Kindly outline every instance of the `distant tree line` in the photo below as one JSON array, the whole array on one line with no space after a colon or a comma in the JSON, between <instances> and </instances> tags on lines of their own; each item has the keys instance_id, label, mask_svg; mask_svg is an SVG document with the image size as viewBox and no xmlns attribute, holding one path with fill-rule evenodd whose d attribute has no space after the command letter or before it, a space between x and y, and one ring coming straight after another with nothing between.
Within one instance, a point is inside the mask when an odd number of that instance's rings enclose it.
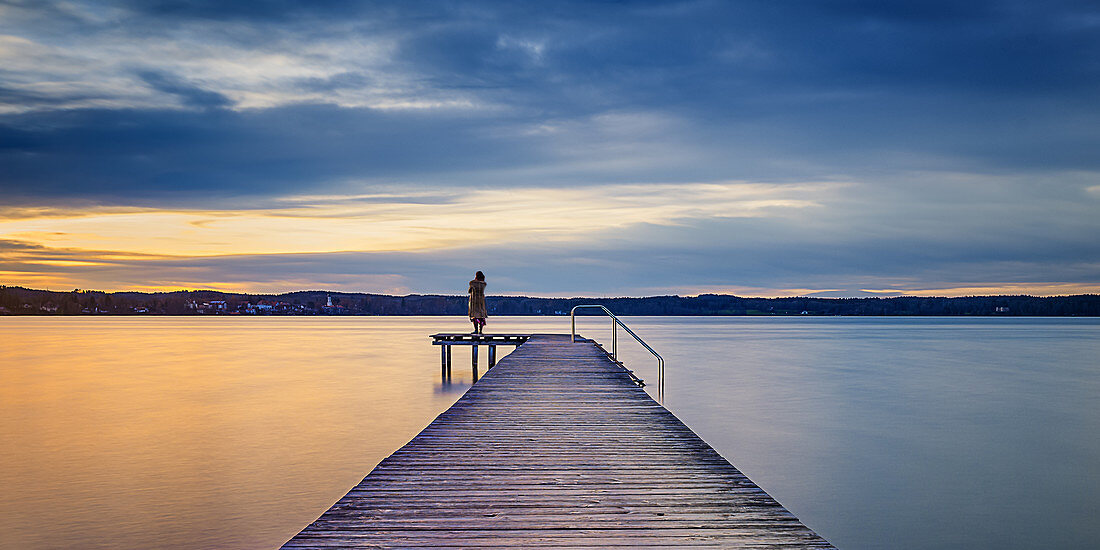
<instances>
[{"instance_id":1,"label":"distant tree line","mask_svg":"<svg viewBox=\"0 0 1100 550\"><path fill-rule=\"evenodd\" d=\"M1010 296L852 298L746 298L729 295L705 294L694 297L664 296L633 298L541 298L517 296L489 296L486 301L491 315L565 315L578 304L601 303L619 315L757 315L960 316L1100 316L1100 295L1092 294L1054 297ZM303 291L280 294L246 294L209 291L184 291L151 293L78 290L63 292L30 289L14 286L0 286L0 315L77 315L84 314L149 315L253 314L272 315L466 315L466 296L424 295L393 296L380 294Z\"/></svg>"}]
</instances>

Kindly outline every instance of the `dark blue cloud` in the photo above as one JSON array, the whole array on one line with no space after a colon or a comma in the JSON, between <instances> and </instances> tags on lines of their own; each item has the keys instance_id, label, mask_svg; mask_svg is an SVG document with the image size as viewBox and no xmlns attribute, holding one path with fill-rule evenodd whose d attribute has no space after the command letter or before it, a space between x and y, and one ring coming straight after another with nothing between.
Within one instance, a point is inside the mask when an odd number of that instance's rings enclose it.
<instances>
[{"instance_id":1,"label":"dark blue cloud","mask_svg":"<svg viewBox=\"0 0 1100 550\"><path fill-rule=\"evenodd\" d=\"M948 3L778 2L689 3L676 12L654 9L655 5L581 3L569 11L534 5L526 10L488 8L458 14L453 20L412 35L401 52L403 59L448 82L486 83L522 88L529 85L552 93L551 83L578 85L596 79L627 100L641 101L649 98L663 105L701 98L700 109L721 106L719 99L794 91L901 87L972 89L1009 93L1095 87L1099 75L1090 68L1097 49L1097 35L1088 25L1073 30L1066 22L1098 15L1074 4L1044 3L1041 9L1008 2L965 3L958 7ZM494 49L500 34L545 40L548 46L537 71Z\"/></svg>"},{"instance_id":2,"label":"dark blue cloud","mask_svg":"<svg viewBox=\"0 0 1100 550\"><path fill-rule=\"evenodd\" d=\"M67 13L88 31L116 40L167 26L186 36L238 40L257 51L291 38L349 40L382 35L395 40L390 67L430 93L463 93L494 109L459 114L377 113L366 109L337 111L321 106L283 106L258 113L198 115L129 109L49 113L51 97L6 85L0 92L5 103L36 109L39 114L0 117L8 132L27 132L42 149L22 146L23 157L4 159L17 191L73 189L78 176L62 174L61 166L75 166L95 180L134 182L82 185L82 193L196 188L282 193L291 177L301 186L325 185L335 177L414 178L446 169L536 167L559 160L544 150L550 140L522 138L522 126L582 122L605 113L657 113L684 121L667 135L670 144L691 148L702 161L671 167L659 177L792 179L912 170L1093 170L1100 147L1100 72L1093 63L1100 55L1096 5L1082 2L878 2L852 1L824 2L596 2L536 3L458 2L427 5L380 2L122 2L125 13L108 22L78 19L73 10L42 3L42 13ZM161 69L147 68L136 73L146 85L194 108L227 108L234 104L214 83L196 84ZM294 89L323 93L364 88L386 77L351 69L328 77L303 78L286 84ZM85 141L100 159L78 158ZM423 148L420 152L401 151L401 143Z\"/></svg>"},{"instance_id":3,"label":"dark blue cloud","mask_svg":"<svg viewBox=\"0 0 1100 550\"><path fill-rule=\"evenodd\" d=\"M136 71L136 75L153 89L178 97L183 105L190 107L205 108L222 108L232 106L232 101L223 94L204 89L168 72L148 69Z\"/></svg>"},{"instance_id":4,"label":"dark blue cloud","mask_svg":"<svg viewBox=\"0 0 1100 550\"><path fill-rule=\"evenodd\" d=\"M535 152L514 146L506 139L481 134L479 125L460 116L411 116L361 109L347 109L322 105L303 105L273 109L238 112L223 110L192 111L80 110L35 113L6 117L0 124L0 160L5 172L2 185L9 200L43 198L56 200L68 197L122 203L155 200L198 203L211 197L260 196L307 193L347 178L401 182L478 169L487 161L500 170L531 162Z\"/></svg>"},{"instance_id":5,"label":"dark blue cloud","mask_svg":"<svg viewBox=\"0 0 1100 550\"><path fill-rule=\"evenodd\" d=\"M141 16L161 20L196 20L269 21L278 22L306 17L320 19L359 16L384 7L384 3L365 1L343 0L313 0L309 2L301 2L293 0L238 0L229 2L216 0L122 0L115 3Z\"/></svg>"},{"instance_id":6,"label":"dark blue cloud","mask_svg":"<svg viewBox=\"0 0 1100 550\"><path fill-rule=\"evenodd\" d=\"M330 92L343 89L352 89L364 87L371 83L370 77L360 72L343 72L332 76L323 78L316 77L304 78L300 79L296 84L301 88L305 90L321 92Z\"/></svg>"},{"instance_id":7,"label":"dark blue cloud","mask_svg":"<svg viewBox=\"0 0 1100 550\"><path fill-rule=\"evenodd\" d=\"M38 92L31 90L21 89L0 85L0 105L7 105L30 109L51 109L62 108L71 103L85 100L98 99L102 97L92 94L70 93L63 94ZM2 75L2 69L0 69L0 75ZM0 141L0 147L4 143Z\"/></svg>"}]
</instances>

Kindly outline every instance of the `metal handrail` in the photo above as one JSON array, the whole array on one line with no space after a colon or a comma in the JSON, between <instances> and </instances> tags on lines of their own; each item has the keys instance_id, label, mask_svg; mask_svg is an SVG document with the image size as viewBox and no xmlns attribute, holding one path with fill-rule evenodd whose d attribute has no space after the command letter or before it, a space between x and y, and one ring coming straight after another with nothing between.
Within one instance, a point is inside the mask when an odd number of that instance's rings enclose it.
<instances>
[{"instance_id":1,"label":"metal handrail","mask_svg":"<svg viewBox=\"0 0 1100 550\"><path fill-rule=\"evenodd\" d=\"M657 358L658 362L658 400L663 402L664 377L664 359L650 346L635 333L606 307L598 304L586 304L573 307L570 313L571 319L571 342L576 342L576 323L575 318L577 309L586 308L596 308L600 309L610 317L612 321L612 350L611 357L617 362L621 364L618 359L617 348L617 327L620 326L638 342Z\"/></svg>"}]
</instances>

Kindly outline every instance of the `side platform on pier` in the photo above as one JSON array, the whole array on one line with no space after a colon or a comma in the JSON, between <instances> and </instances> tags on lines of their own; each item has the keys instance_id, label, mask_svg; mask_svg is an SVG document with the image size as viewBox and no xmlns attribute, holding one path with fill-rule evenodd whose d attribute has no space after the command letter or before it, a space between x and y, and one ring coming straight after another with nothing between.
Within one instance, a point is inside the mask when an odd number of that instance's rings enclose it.
<instances>
[{"instance_id":1,"label":"side platform on pier","mask_svg":"<svg viewBox=\"0 0 1100 550\"><path fill-rule=\"evenodd\" d=\"M483 345L488 346L488 368L495 366L496 360L496 346L501 345L507 345L518 346L526 342L530 335L526 334L494 334L472 333L440 333L431 335L434 345L439 345L441 353L441 367L443 378L448 379L451 373L452 346L457 345L471 346L471 354L474 380L478 380L478 348Z\"/></svg>"},{"instance_id":2,"label":"side platform on pier","mask_svg":"<svg viewBox=\"0 0 1100 550\"><path fill-rule=\"evenodd\" d=\"M628 372L591 341L571 343L569 335L534 335L480 378L459 400L408 443L388 457L337 503L283 546L289 549L421 547L687 547L821 549L833 547L803 524L634 383Z\"/></svg>"}]
</instances>

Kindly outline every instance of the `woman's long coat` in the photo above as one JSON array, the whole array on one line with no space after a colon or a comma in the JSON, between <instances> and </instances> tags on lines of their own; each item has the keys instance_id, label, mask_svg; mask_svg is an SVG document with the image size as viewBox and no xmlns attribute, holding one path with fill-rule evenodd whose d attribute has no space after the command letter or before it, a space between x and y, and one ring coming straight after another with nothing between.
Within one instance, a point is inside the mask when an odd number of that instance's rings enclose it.
<instances>
[{"instance_id":1,"label":"woman's long coat","mask_svg":"<svg viewBox=\"0 0 1100 550\"><path fill-rule=\"evenodd\" d=\"M469 303L468 308L469 314L469 318L473 319L478 318L487 318L487 310L485 300L485 293L486 281L472 280L469 286Z\"/></svg>"}]
</instances>

